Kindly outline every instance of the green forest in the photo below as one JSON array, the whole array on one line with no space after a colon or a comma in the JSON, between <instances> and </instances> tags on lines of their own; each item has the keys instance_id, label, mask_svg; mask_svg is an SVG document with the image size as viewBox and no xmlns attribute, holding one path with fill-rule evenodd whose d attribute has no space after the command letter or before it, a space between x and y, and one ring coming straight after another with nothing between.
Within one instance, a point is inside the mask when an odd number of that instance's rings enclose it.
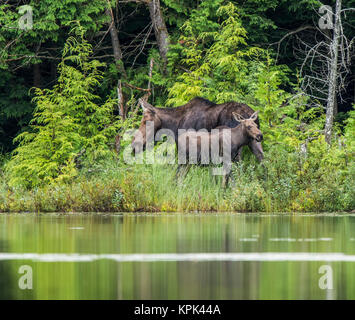
<instances>
[{"instance_id":1,"label":"green forest","mask_svg":"<svg viewBox=\"0 0 355 320\"><path fill-rule=\"evenodd\" d=\"M169 212L173 211L264 212L350 212L355 210L355 0L318 1L314 0L83 0L5 0L0 2L0 212ZM243 149L242 160L232 165L232 181L228 187L222 187L222 179L210 176L208 167L194 166L182 180L175 179L176 165L154 163L129 164L124 161L124 150L132 141L126 138L128 131L139 127L142 117L141 98L157 107L174 108L200 96L218 104L233 101L245 103L258 112L263 141L264 159L260 164L249 150Z\"/></svg>"}]
</instances>

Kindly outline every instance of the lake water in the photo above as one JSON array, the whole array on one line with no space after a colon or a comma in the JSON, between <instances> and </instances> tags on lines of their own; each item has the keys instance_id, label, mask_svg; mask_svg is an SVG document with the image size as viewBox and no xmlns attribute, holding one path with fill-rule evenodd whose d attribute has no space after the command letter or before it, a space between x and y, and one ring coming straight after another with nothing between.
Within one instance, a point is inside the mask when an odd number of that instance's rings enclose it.
<instances>
[{"instance_id":1,"label":"lake water","mask_svg":"<svg viewBox=\"0 0 355 320\"><path fill-rule=\"evenodd\" d=\"M0 299L355 299L355 215L296 215L220 214L130 214L36 215L32 214L0 215ZM32 289L21 289L28 281L32 271Z\"/></svg>"}]
</instances>

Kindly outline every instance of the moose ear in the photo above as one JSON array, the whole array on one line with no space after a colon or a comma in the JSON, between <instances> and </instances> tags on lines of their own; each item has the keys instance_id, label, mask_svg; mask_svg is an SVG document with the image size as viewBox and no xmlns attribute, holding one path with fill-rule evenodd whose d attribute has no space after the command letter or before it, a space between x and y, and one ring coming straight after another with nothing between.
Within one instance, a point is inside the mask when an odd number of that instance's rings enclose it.
<instances>
[{"instance_id":1,"label":"moose ear","mask_svg":"<svg viewBox=\"0 0 355 320\"><path fill-rule=\"evenodd\" d=\"M140 98L139 101L139 103L143 110L143 112L154 112L154 106L153 106L143 99Z\"/></svg>"},{"instance_id":2,"label":"moose ear","mask_svg":"<svg viewBox=\"0 0 355 320\"><path fill-rule=\"evenodd\" d=\"M250 120L251 120L255 121L258 117L258 111L254 112L250 118Z\"/></svg>"},{"instance_id":3,"label":"moose ear","mask_svg":"<svg viewBox=\"0 0 355 320\"><path fill-rule=\"evenodd\" d=\"M232 113L234 118L235 118L236 121L241 122L245 120L241 115L235 112Z\"/></svg>"}]
</instances>

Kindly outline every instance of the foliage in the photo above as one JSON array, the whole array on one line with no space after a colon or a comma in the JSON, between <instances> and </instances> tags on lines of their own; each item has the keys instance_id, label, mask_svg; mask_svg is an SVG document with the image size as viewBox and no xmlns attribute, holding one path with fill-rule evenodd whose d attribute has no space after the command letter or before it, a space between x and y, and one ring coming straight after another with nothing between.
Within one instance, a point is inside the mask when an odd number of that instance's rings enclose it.
<instances>
[{"instance_id":1,"label":"foliage","mask_svg":"<svg viewBox=\"0 0 355 320\"><path fill-rule=\"evenodd\" d=\"M319 137L322 132L322 128L324 121L324 116L320 108L308 108L307 103L309 99L295 86L295 92L293 95L281 89L280 86L287 78L287 68L276 66L271 58L268 56L266 62L260 62L258 68L255 72L258 78L254 95L256 101L252 104L259 113L261 128L267 138L266 143L267 147L274 144L282 145L292 151L298 150L301 145Z\"/></svg>"},{"instance_id":2,"label":"foliage","mask_svg":"<svg viewBox=\"0 0 355 320\"><path fill-rule=\"evenodd\" d=\"M0 148L6 151L13 148L12 139L19 132L27 130L34 108L29 91L33 85L40 85L33 82L32 70L34 65L38 65L41 72L41 81L42 85L49 83L53 84L53 71L49 76L47 70L55 70L62 50L73 21L79 21L88 34L96 32L107 22L107 17L103 14L108 0L95 0L91 1L77 0L67 0L55 1L47 0L37 1L33 0L17 1L10 0L0 4ZM20 30L18 23L21 16L19 10L20 5L30 5L33 13L33 28L29 30Z\"/></svg>"},{"instance_id":3,"label":"foliage","mask_svg":"<svg viewBox=\"0 0 355 320\"><path fill-rule=\"evenodd\" d=\"M331 160L328 156L327 145L323 140L315 140L310 143L309 153L307 158L297 152L290 152L277 146L270 148L262 167L254 161L242 162L233 167L233 180L230 187L224 191L221 185L221 178L210 176L208 168L193 167L184 180L175 181L175 166L157 165L127 165L111 160L83 168L75 180L70 183L53 184L27 190L20 188L12 188L5 192L6 188L0 192L0 212L38 211L43 212L95 212L132 211L167 212L197 211L202 212L214 211L259 212L307 212L351 211L355 205L355 188L353 182L355 175L354 160L346 165L346 159L338 156L336 152L337 147L333 147Z\"/></svg>"},{"instance_id":4,"label":"foliage","mask_svg":"<svg viewBox=\"0 0 355 320\"><path fill-rule=\"evenodd\" d=\"M355 151L355 108L355 104L353 104L353 110L351 110L348 114L349 116L347 120L346 121L345 132L344 136L347 144L352 155L354 155Z\"/></svg>"},{"instance_id":5,"label":"foliage","mask_svg":"<svg viewBox=\"0 0 355 320\"><path fill-rule=\"evenodd\" d=\"M312 101L305 97L298 86L297 71L298 58L293 55L292 41L283 41L277 45L284 35L300 26L314 23L320 2L316 0L295 1L291 0L230 0L193 1L189 0L162 0L161 5L170 36L167 71L163 72L163 64L158 51L146 3L124 2L102 0L22 1L34 8L34 28L28 31L20 30L17 25L19 17L17 2L10 0L0 6L0 151L5 153L16 147L12 155L0 156L0 211L224 211L337 211L354 209L354 194L355 112L346 103L338 105L341 113L335 126L334 144L330 147L323 140L324 110L313 107ZM123 163L122 152L116 158L111 151L116 132L122 137L127 130L138 126L142 115L137 101L145 92L149 82L151 89L150 103L160 106L178 106L199 95L218 103L234 100L246 103L259 112L260 123L264 138L265 161L259 166L250 152L244 153L244 161L233 168L234 183L230 189L222 190L220 179L214 180L209 176L207 168L193 168L181 183L175 182L175 168L156 165L133 167ZM110 5L113 11L123 55L122 61L114 61L107 16L104 10ZM123 85L124 106L127 112L125 119L119 113L116 104L118 79ZM74 21L80 21L80 25L68 35ZM354 0L344 1L344 7L352 7ZM154 62L151 78L148 67L152 58ZM38 72L41 81L33 81ZM121 151L130 142L121 143ZM125 75L118 66L125 67ZM349 22L354 20L349 12Z\"/></svg>"},{"instance_id":6,"label":"foliage","mask_svg":"<svg viewBox=\"0 0 355 320\"><path fill-rule=\"evenodd\" d=\"M113 103L110 99L101 105L97 104L99 97L93 93L102 80L102 73L99 68L104 65L96 60L90 60L89 57L92 51L91 46L83 37L82 28L78 27L74 29L75 35L70 36L64 48L62 61L59 66L59 75L58 84L52 89L35 89L36 96L34 100L36 104L34 118L31 122L31 131L22 132L16 139L20 144L7 166L10 176L10 185L24 185L30 187L56 182L69 180L77 174L76 164L78 152L89 162L95 161L111 153L108 144L115 133L115 128L112 124L112 115Z\"/></svg>"},{"instance_id":7,"label":"foliage","mask_svg":"<svg viewBox=\"0 0 355 320\"><path fill-rule=\"evenodd\" d=\"M174 56L179 56L186 71L177 78L178 79L169 91L170 98L167 103L174 105L180 105L197 96L202 96L219 103L234 100L241 101L248 93L248 83L251 67L262 53L261 48L247 46L246 39L246 31L242 26L235 6L230 2L224 5L222 1L202 2L198 10L193 11L190 18L182 27L183 34L180 39L178 45L172 46L172 51L177 51Z\"/></svg>"}]
</instances>

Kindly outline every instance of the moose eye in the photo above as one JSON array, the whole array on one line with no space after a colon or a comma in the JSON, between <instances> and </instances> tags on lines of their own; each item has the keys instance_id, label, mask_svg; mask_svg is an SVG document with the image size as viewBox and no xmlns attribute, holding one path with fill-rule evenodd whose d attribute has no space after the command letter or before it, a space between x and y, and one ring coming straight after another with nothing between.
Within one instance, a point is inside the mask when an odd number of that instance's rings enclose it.
<instances>
[{"instance_id":1,"label":"moose eye","mask_svg":"<svg viewBox=\"0 0 355 320\"><path fill-rule=\"evenodd\" d=\"M251 126L247 126L248 129L251 129Z\"/></svg>"}]
</instances>

